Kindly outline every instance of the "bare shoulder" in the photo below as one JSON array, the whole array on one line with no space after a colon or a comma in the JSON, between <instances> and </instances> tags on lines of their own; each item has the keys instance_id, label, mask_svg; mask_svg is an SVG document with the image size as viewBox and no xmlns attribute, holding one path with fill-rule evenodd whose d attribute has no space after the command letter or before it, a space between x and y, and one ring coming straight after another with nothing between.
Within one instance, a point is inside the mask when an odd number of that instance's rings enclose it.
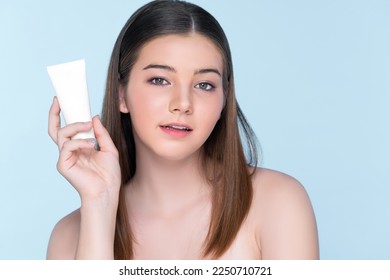
<instances>
[{"instance_id":1,"label":"bare shoulder","mask_svg":"<svg viewBox=\"0 0 390 280\"><path fill-rule=\"evenodd\" d=\"M55 226L52 232L49 243L47 251L47 259L74 259L75 257L78 240L80 225L80 213L79 209L69 214L60 220Z\"/></svg>"},{"instance_id":2,"label":"bare shoulder","mask_svg":"<svg viewBox=\"0 0 390 280\"><path fill-rule=\"evenodd\" d=\"M253 176L253 200L251 211L256 231L256 237L261 251L262 259L318 259L318 245L317 228L313 209L309 198L305 189L299 181L288 175L277 171L261 168L257 168Z\"/></svg>"},{"instance_id":3,"label":"bare shoulder","mask_svg":"<svg viewBox=\"0 0 390 280\"><path fill-rule=\"evenodd\" d=\"M284 201L284 203L294 203L296 199L303 200L308 199L307 194L304 188L300 182L294 178L286 174L273 170L262 168L257 168L254 173L252 181L254 190L254 200L266 200L262 202L265 202L271 200L278 200L287 198L291 198L287 201Z\"/></svg>"}]
</instances>

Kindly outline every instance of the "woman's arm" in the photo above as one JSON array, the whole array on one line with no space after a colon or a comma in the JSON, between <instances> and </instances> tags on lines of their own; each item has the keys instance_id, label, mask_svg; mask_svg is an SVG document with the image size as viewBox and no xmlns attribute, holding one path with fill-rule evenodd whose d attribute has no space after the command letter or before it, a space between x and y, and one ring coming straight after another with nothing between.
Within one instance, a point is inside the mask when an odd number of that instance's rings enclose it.
<instances>
[{"instance_id":1,"label":"woman's arm","mask_svg":"<svg viewBox=\"0 0 390 280\"><path fill-rule=\"evenodd\" d=\"M306 192L302 185L295 179L287 175L271 170L262 169L257 172L254 182L255 187L254 198L255 207L258 212L260 217L257 229L258 244L260 244L262 259L319 259L319 253L317 229L314 213L310 201Z\"/></svg>"},{"instance_id":2,"label":"woman's arm","mask_svg":"<svg viewBox=\"0 0 390 280\"><path fill-rule=\"evenodd\" d=\"M116 216L120 183L120 170L117 151L107 131L103 126L98 118L94 117L91 123L77 123L61 128L60 123L60 110L58 102L55 98L51 107L49 117L49 134L58 146L60 152L57 167L59 171L79 193L81 200L81 205L80 209L61 220L54 228L49 245L47 258L105 259L113 259L114 255L113 251ZM72 136L82 131L87 131L93 128L100 147L99 151L95 150L95 142L90 139L82 139L72 140ZM66 240L73 249L68 249L67 244L60 244Z\"/></svg>"}]
</instances>

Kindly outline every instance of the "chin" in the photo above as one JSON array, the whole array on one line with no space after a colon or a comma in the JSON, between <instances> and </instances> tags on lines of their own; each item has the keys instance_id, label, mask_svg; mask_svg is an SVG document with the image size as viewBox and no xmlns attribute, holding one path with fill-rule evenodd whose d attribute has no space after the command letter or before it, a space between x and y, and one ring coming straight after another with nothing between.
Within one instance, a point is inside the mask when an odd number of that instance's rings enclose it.
<instances>
[{"instance_id":1,"label":"chin","mask_svg":"<svg viewBox=\"0 0 390 280\"><path fill-rule=\"evenodd\" d=\"M199 141L191 143L190 142L182 143L167 141L169 142L163 141L155 142L157 141L150 142L146 142L136 141L136 148L138 156L149 155L148 157L152 160L162 161L177 162L198 159L203 142Z\"/></svg>"},{"instance_id":2,"label":"chin","mask_svg":"<svg viewBox=\"0 0 390 280\"><path fill-rule=\"evenodd\" d=\"M158 148L158 150L154 150L155 155L162 160L164 160L172 162L177 162L196 159L199 157L200 150L199 148L195 149L188 149L188 147L184 149L180 147L163 147L163 146Z\"/></svg>"}]
</instances>

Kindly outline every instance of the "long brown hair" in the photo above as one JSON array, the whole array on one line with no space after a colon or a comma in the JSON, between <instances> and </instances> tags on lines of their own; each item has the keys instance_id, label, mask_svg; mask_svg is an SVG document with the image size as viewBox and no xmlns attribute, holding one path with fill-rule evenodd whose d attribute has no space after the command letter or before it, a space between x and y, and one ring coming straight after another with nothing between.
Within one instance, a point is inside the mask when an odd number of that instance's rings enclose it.
<instances>
[{"instance_id":1,"label":"long brown hair","mask_svg":"<svg viewBox=\"0 0 390 280\"><path fill-rule=\"evenodd\" d=\"M222 28L213 16L203 9L193 4L181 1L164 0L150 2L139 9L132 15L123 28L118 37L113 50L108 71L107 82L102 114L102 120L119 152L122 181L118 210L114 247L114 254L116 259L133 259L133 238L129 223L124 193L125 185L129 182L136 172L135 146L130 115L119 112L118 90L120 85L127 86L130 71L137 59L140 50L145 43L159 36L171 34L184 34L194 32L201 34L212 40L219 49L224 61L223 84L225 99L225 105L220 118L211 134L202 147L202 157L205 177L212 186L212 209L209 230L205 240L203 249L204 257L218 258L228 249L235 237L250 208L252 197L252 189L251 176L248 165L253 167L257 166L257 152L254 134L238 105L235 96L232 60L228 42ZM241 140L241 136L245 141L243 146Z\"/></svg>"}]
</instances>

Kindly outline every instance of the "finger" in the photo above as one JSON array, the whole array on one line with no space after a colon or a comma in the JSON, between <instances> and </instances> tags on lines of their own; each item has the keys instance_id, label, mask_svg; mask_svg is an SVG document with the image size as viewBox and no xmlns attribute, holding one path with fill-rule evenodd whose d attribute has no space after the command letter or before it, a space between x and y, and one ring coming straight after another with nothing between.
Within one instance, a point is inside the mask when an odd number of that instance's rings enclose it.
<instances>
[{"instance_id":1,"label":"finger","mask_svg":"<svg viewBox=\"0 0 390 280\"><path fill-rule=\"evenodd\" d=\"M64 143L60 153L59 159L57 165L57 169L61 172L65 171L73 166L76 161L76 159L74 159L73 163L71 160L74 155L75 152L78 151L83 150L87 150L94 151L95 143L96 145L96 140L92 138L93 139L83 139L69 140L65 142Z\"/></svg>"},{"instance_id":2,"label":"finger","mask_svg":"<svg viewBox=\"0 0 390 280\"><path fill-rule=\"evenodd\" d=\"M78 123L73 123L66 126L57 131L57 143L61 151L63 144L67 141L71 140L73 136L80 132L85 132L91 130L92 126L92 122L76 122Z\"/></svg>"},{"instance_id":3,"label":"finger","mask_svg":"<svg viewBox=\"0 0 390 280\"><path fill-rule=\"evenodd\" d=\"M58 131L61 127L60 118L60 107L56 96L55 98L54 96L52 104L49 111L48 129L48 133L55 143L57 143L57 135Z\"/></svg>"},{"instance_id":4,"label":"finger","mask_svg":"<svg viewBox=\"0 0 390 280\"><path fill-rule=\"evenodd\" d=\"M93 127L96 138L100 148L100 151L104 151L109 152L116 154L118 153L116 148L108 132L101 122L99 116L95 116L92 121L93 123Z\"/></svg>"}]
</instances>

